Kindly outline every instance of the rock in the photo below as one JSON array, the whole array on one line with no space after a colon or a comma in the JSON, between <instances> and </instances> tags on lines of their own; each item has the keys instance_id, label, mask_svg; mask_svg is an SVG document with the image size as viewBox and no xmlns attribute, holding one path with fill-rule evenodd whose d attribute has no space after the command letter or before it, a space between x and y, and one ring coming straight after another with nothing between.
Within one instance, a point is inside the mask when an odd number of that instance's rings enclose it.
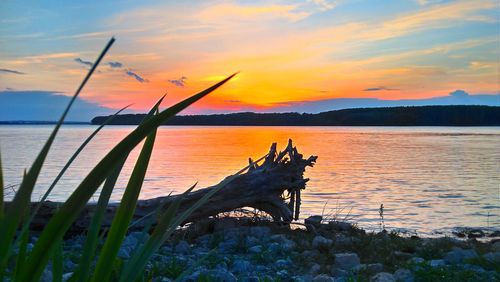
<instances>
[{"instance_id":1,"label":"rock","mask_svg":"<svg viewBox=\"0 0 500 282\"><path fill-rule=\"evenodd\" d=\"M68 260L64 260L63 265L63 269L68 272L70 272L74 271L77 266L76 264L71 261L72 260L66 259Z\"/></svg>"},{"instance_id":2,"label":"rock","mask_svg":"<svg viewBox=\"0 0 500 282\"><path fill-rule=\"evenodd\" d=\"M357 254L355 253L341 253L339 254L335 254L335 265L336 267L344 270L348 270L355 269L360 267L360 260Z\"/></svg>"},{"instance_id":3,"label":"rock","mask_svg":"<svg viewBox=\"0 0 500 282\"><path fill-rule=\"evenodd\" d=\"M288 275L288 271L286 270L281 270L277 272L276 271L276 275L281 278L287 277Z\"/></svg>"},{"instance_id":4,"label":"rock","mask_svg":"<svg viewBox=\"0 0 500 282\"><path fill-rule=\"evenodd\" d=\"M321 236L315 236L312 242L312 247L319 250L326 250L330 248L332 246L333 242L331 239L327 239Z\"/></svg>"},{"instance_id":5,"label":"rock","mask_svg":"<svg viewBox=\"0 0 500 282\"><path fill-rule=\"evenodd\" d=\"M500 237L500 230L496 230L494 231L487 236L489 237Z\"/></svg>"},{"instance_id":6,"label":"rock","mask_svg":"<svg viewBox=\"0 0 500 282\"><path fill-rule=\"evenodd\" d=\"M486 272L486 270L482 268L482 267L478 265L468 264L464 264L460 266L463 267L461 268L468 270L470 270L476 272L482 273Z\"/></svg>"},{"instance_id":7,"label":"rock","mask_svg":"<svg viewBox=\"0 0 500 282\"><path fill-rule=\"evenodd\" d=\"M63 282L65 282L69 280L73 274L73 272L71 272L63 274L62 279Z\"/></svg>"},{"instance_id":8,"label":"rock","mask_svg":"<svg viewBox=\"0 0 500 282\"><path fill-rule=\"evenodd\" d=\"M289 252L296 248L296 244L295 242L291 240L285 239L281 244L282 250L285 252Z\"/></svg>"},{"instance_id":9,"label":"rock","mask_svg":"<svg viewBox=\"0 0 500 282\"><path fill-rule=\"evenodd\" d=\"M260 245L255 245L257 246L250 247L248 250L249 253L261 253L262 251L262 246Z\"/></svg>"},{"instance_id":10,"label":"rock","mask_svg":"<svg viewBox=\"0 0 500 282\"><path fill-rule=\"evenodd\" d=\"M424 260L426 259L424 259L420 257L414 257L408 260L408 262L412 264L420 264L426 261Z\"/></svg>"},{"instance_id":11,"label":"rock","mask_svg":"<svg viewBox=\"0 0 500 282\"><path fill-rule=\"evenodd\" d=\"M335 243L336 247L349 248L352 244L352 238L344 235L345 234L338 234L335 238Z\"/></svg>"},{"instance_id":12,"label":"rock","mask_svg":"<svg viewBox=\"0 0 500 282\"><path fill-rule=\"evenodd\" d=\"M119 258L125 259L129 259L130 257L131 248L129 247L125 247L121 246L119 250L117 255L118 255Z\"/></svg>"},{"instance_id":13,"label":"rock","mask_svg":"<svg viewBox=\"0 0 500 282\"><path fill-rule=\"evenodd\" d=\"M315 276L312 281L315 282L335 282L335 279L332 277L328 275L324 274L320 274L316 276Z\"/></svg>"},{"instance_id":14,"label":"rock","mask_svg":"<svg viewBox=\"0 0 500 282\"><path fill-rule=\"evenodd\" d=\"M310 216L304 220L304 224L307 226L307 225L311 225L315 227L319 227L320 226L323 219L323 217L319 215L313 215L315 216Z\"/></svg>"},{"instance_id":15,"label":"rock","mask_svg":"<svg viewBox=\"0 0 500 282\"><path fill-rule=\"evenodd\" d=\"M196 271L192 274L188 276L184 279L182 281L188 282L203 281L211 281L232 282L236 282L237 278L230 272L226 270L222 269L215 269L211 270L201 269Z\"/></svg>"},{"instance_id":16,"label":"rock","mask_svg":"<svg viewBox=\"0 0 500 282\"><path fill-rule=\"evenodd\" d=\"M253 246L260 245L260 240L253 236L250 236L246 237L246 242L248 246Z\"/></svg>"},{"instance_id":17,"label":"rock","mask_svg":"<svg viewBox=\"0 0 500 282\"><path fill-rule=\"evenodd\" d=\"M394 282L396 281L394 277L391 273L383 272L381 272L375 275L370 278L370 282Z\"/></svg>"},{"instance_id":18,"label":"rock","mask_svg":"<svg viewBox=\"0 0 500 282\"><path fill-rule=\"evenodd\" d=\"M271 243L270 245L269 243L268 249L271 253L276 254L280 252L281 252L281 245L278 243Z\"/></svg>"},{"instance_id":19,"label":"rock","mask_svg":"<svg viewBox=\"0 0 500 282\"><path fill-rule=\"evenodd\" d=\"M301 276L295 276L291 277L291 282L311 282L313 278L309 275L303 275Z\"/></svg>"},{"instance_id":20,"label":"rock","mask_svg":"<svg viewBox=\"0 0 500 282\"><path fill-rule=\"evenodd\" d=\"M321 266L319 264L315 263L314 262L310 268L309 273L313 275L315 275L319 273L321 269Z\"/></svg>"},{"instance_id":21,"label":"rock","mask_svg":"<svg viewBox=\"0 0 500 282\"><path fill-rule=\"evenodd\" d=\"M181 241L175 246L174 250L176 253L185 254L189 253L190 249L190 245L185 241Z\"/></svg>"},{"instance_id":22,"label":"rock","mask_svg":"<svg viewBox=\"0 0 500 282\"><path fill-rule=\"evenodd\" d=\"M383 272L384 268L383 264L379 263L376 263L372 264L366 264L360 265L360 268L365 271L371 274L375 274L381 272Z\"/></svg>"},{"instance_id":23,"label":"rock","mask_svg":"<svg viewBox=\"0 0 500 282\"><path fill-rule=\"evenodd\" d=\"M129 234L123 239L122 246L129 247L135 247L137 245L138 241L138 240L135 235Z\"/></svg>"},{"instance_id":24,"label":"rock","mask_svg":"<svg viewBox=\"0 0 500 282\"><path fill-rule=\"evenodd\" d=\"M243 260L236 260L232 265L231 270L232 272L237 273L242 273L249 272L251 268L251 264L249 261Z\"/></svg>"},{"instance_id":25,"label":"rock","mask_svg":"<svg viewBox=\"0 0 500 282\"><path fill-rule=\"evenodd\" d=\"M492 249L496 252L500 252L500 241L497 241L493 243Z\"/></svg>"},{"instance_id":26,"label":"rock","mask_svg":"<svg viewBox=\"0 0 500 282\"><path fill-rule=\"evenodd\" d=\"M274 264L276 268L281 269L282 269L292 264L288 261L283 259L278 259L280 260L277 260Z\"/></svg>"},{"instance_id":27,"label":"rock","mask_svg":"<svg viewBox=\"0 0 500 282\"><path fill-rule=\"evenodd\" d=\"M453 250L447 253L447 254L444 258L445 261L450 264L459 264L464 262L464 260L469 259L476 257L477 257L477 254L475 250L471 249L463 250L465 249L457 248L453 248Z\"/></svg>"},{"instance_id":28,"label":"rock","mask_svg":"<svg viewBox=\"0 0 500 282\"><path fill-rule=\"evenodd\" d=\"M215 280L213 281L229 282L233 282L237 281L237 278L230 272L226 270L222 269L217 269L209 271L209 276Z\"/></svg>"},{"instance_id":29,"label":"rock","mask_svg":"<svg viewBox=\"0 0 500 282\"><path fill-rule=\"evenodd\" d=\"M250 230L250 235L254 236L258 238L261 238L265 236L270 236L271 232L271 230L269 227L263 226L257 226L255 227L251 227Z\"/></svg>"},{"instance_id":30,"label":"rock","mask_svg":"<svg viewBox=\"0 0 500 282\"><path fill-rule=\"evenodd\" d=\"M156 277L151 281L156 282L172 282L172 280L166 277Z\"/></svg>"},{"instance_id":31,"label":"rock","mask_svg":"<svg viewBox=\"0 0 500 282\"><path fill-rule=\"evenodd\" d=\"M488 261L494 263L499 263L500 265L500 252L490 252L483 255L483 257Z\"/></svg>"},{"instance_id":32,"label":"rock","mask_svg":"<svg viewBox=\"0 0 500 282\"><path fill-rule=\"evenodd\" d=\"M306 258L311 259L309 260L313 260L319 257L320 255L320 253L316 250L306 250L304 251L303 251L301 255Z\"/></svg>"},{"instance_id":33,"label":"rock","mask_svg":"<svg viewBox=\"0 0 500 282\"><path fill-rule=\"evenodd\" d=\"M238 244L238 240L237 240L234 238L229 238L220 243L218 247L219 250L224 253L228 252L235 248Z\"/></svg>"},{"instance_id":34,"label":"rock","mask_svg":"<svg viewBox=\"0 0 500 282\"><path fill-rule=\"evenodd\" d=\"M53 280L53 276L51 271L47 268L42 272L42 274L40 280L40 281L45 282L52 282Z\"/></svg>"},{"instance_id":35,"label":"rock","mask_svg":"<svg viewBox=\"0 0 500 282\"><path fill-rule=\"evenodd\" d=\"M478 229L473 229L468 232L468 238L481 238L485 236L484 232L482 230Z\"/></svg>"},{"instance_id":36,"label":"rock","mask_svg":"<svg viewBox=\"0 0 500 282\"><path fill-rule=\"evenodd\" d=\"M438 260L431 260L429 263L430 266L433 267L441 267L446 265L446 264L445 260L441 259L436 259Z\"/></svg>"},{"instance_id":37,"label":"rock","mask_svg":"<svg viewBox=\"0 0 500 282\"><path fill-rule=\"evenodd\" d=\"M399 251L395 251L394 254L397 257L403 259L408 259L412 257L412 254L405 252Z\"/></svg>"},{"instance_id":38,"label":"rock","mask_svg":"<svg viewBox=\"0 0 500 282\"><path fill-rule=\"evenodd\" d=\"M330 221L329 224L333 229L341 231L348 231L352 229L352 225L350 223L341 221Z\"/></svg>"},{"instance_id":39,"label":"rock","mask_svg":"<svg viewBox=\"0 0 500 282\"><path fill-rule=\"evenodd\" d=\"M407 269L401 268L397 270L396 270L393 275L397 282L414 282L414 277L413 273L409 270Z\"/></svg>"},{"instance_id":40,"label":"rock","mask_svg":"<svg viewBox=\"0 0 500 282\"><path fill-rule=\"evenodd\" d=\"M262 281L258 278L260 277L254 276L247 276L249 277L242 278L241 281L244 282L259 282Z\"/></svg>"},{"instance_id":41,"label":"rock","mask_svg":"<svg viewBox=\"0 0 500 282\"><path fill-rule=\"evenodd\" d=\"M279 242L279 243L284 241L287 240L286 236L283 234L277 234L270 236L270 240L274 242Z\"/></svg>"}]
</instances>

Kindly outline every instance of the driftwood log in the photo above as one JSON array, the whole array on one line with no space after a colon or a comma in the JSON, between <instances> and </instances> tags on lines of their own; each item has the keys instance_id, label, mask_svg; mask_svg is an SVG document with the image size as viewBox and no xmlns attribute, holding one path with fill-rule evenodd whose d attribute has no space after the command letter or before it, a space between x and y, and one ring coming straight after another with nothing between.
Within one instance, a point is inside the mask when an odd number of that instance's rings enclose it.
<instances>
[{"instance_id":1,"label":"driftwood log","mask_svg":"<svg viewBox=\"0 0 500 282\"><path fill-rule=\"evenodd\" d=\"M306 167L315 165L317 156L311 156L306 159L295 148L290 139L288 145L283 151L277 152L276 143L272 144L268 154L255 162L249 159L249 165L243 170L234 175L228 177L218 184L224 186L211 197L207 203L192 213L185 223L246 207L252 207L269 214L275 221L290 222L299 218L301 199L301 190L305 189L308 179L303 177ZM155 213L159 207L168 207L179 195L138 201L134 214L133 220L137 222L132 229L143 228L142 219ZM38 231L44 226L61 203L45 201L33 221L31 228ZM71 231L76 232L87 229L91 217L95 208L95 204L89 204L73 225ZM211 186L186 194L181 204L180 211L184 211L216 186ZM109 227L119 203L109 203L103 224L103 228Z\"/></svg>"}]
</instances>

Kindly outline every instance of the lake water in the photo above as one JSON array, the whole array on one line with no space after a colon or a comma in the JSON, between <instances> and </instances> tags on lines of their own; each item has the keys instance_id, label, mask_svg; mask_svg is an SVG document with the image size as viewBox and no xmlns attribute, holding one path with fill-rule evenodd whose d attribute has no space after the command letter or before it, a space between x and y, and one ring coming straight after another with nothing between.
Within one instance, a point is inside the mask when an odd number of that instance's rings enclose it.
<instances>
[{"instance_id":1,"label":"lake water","mask_svg":"<svg viewBox=\"0 0 500 282\"><path fill-rule=\"evenodd\" d=\"M255 159L265 154L272 142L277 142L280 150L286 146L288 138L292 138L299 151L305 155L319 155L316 166L307 170L305 175L311 179L303 195L302 217L313 214L339 214L340 218L347 217L363 228L378 230L380 221L379 211L380 203L384 205L384 220L387 228L401 228L415 231L422 235L432 235L458 226L500 228L500 127L259 127L174 126L160 128L149 169L140 198L149 198L183 191L198 180L198 187L210 186L247 165L249 156ZM24 169L28 168L49 134L53 126L23 125L0 125L0 146L6 184L19 184ZM52 193L50 200L63 201L79 182L113 145L134 128L129 126L111 126L104 129L83 152ZM67 125L62 128L44 166L32 199L38 200L78 145L96 128L88 125ZM119 201L127 177L122 177L113 199ZM133 164L129 161L124 169L125 175L129 175ZM135 160L138 155L136 150L128 160Z\"/></svg>"}]
</instances>

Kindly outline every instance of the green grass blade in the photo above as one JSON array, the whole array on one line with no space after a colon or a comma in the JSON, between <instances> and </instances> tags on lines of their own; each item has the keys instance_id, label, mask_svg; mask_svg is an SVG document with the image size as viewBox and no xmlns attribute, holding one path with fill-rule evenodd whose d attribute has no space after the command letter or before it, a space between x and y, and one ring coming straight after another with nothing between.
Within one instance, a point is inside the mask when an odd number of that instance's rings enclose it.
<instances>
[{"instance_id":1,"label":"green grass blade","mask_svg":"<svg viewBox=\"0 0 500 282\"><path fill-rule=\"evenodd\" d=\"M75 277L77 277L79 281L87 281L90 273L90 267L93 260L99 239L98 240L99 233L109 200L118 178L128 156L127 153L123 160L106 180L98 200L93 217L92 217L86 239L83 248L83 253ZM146 116L144 120L149 119L159 107L165 96L163 96L155 105Z\"/></svg>"},{"instance_id":2,"label":"green grass blade","mask_svg":"<svg viewBox=\"0 0 500 282\"><path fill-rule=\"evenodd\" d=\"M153 149L156 136L156 130L154 130L146 139L130 178L119 206L117 210L105 243L98 259L92 281L108 281L112 271L109 267L109 262L116 259L120 246L125 236L130 222L134 214L135 208L146 173L149 162Z\"/></svg>"},{"instance_id":3,"label":"green grass blade","mask_svg":"<svg viewBox=\"0 0 500 282\"><path fill-rule=\"evenodd\" d=\"M57 183L80 153L86 146L99 132L102 128L110 122L121 112L129 107L129 105L118 111L112 116L107 119L96 129L91 133L75 152L66 163L42 197L37 205L36 205L29 218L24 224L21 233L25 232L29 227L29 226L41 207L43 203L47 198Z\"/></svg>"},{"instance_id":4,"label":"green grass blade","mask_svg":"<svg viewBox=\"0 0 500 282\"><path fill-rule=\"evenodd\" d=\"M0 155L0 223L2 219L4 212L4 187L3 172L1 156L1 153Z\"/></svg>"},{"instance_id":5,"label":"green grass blade","mask_svg":"<svg viewBox=\"0 0 500 282\"><path fill-rule=\"evenodd\" d=\"M45 227L38 240L28 260L26 275L22 277L22 281L29 281L32 275L38 278L43 270L43 266L47 263L48 259L47 254L53 247L52 242L55 238L61 238L81 211L83 210L86 204L110 172L122 159L123 155L128 153L148 135L152 131L173 116L226 83L229 80L237 74L235 73L218 83L182 101L152 117L139 126L120 142L93 168L67 200L60 208L58 213L54 215Z\"/></svg>"},{"instance_id":6,"label":"green grass blade","mask_svg":"<svg viewBox=\"0 0 500 282\"><path fill-rule=\"evenodd\" d=\"M4 268L10 253L13 239L17 228L25 211L27 208L31 200L31 195L40 171L51 146L60 127L64 121L71 107L81 91L113 43L115 38L112 38L101 53L94 64L71 99L54 129L23 180L9 208L5 213L4 219L2 220L3 232L0 232L0 269Z\"/></svg>"},{"instance_id":7,"label":"green grass blade","mask_svg":"<svg viewBox=\"0 0 500 282\"><path fill-rule=\"evenodd\" d=\"M53 282L62 282L63 270L63 254L62 239L61 239L57 241L55 251L54 249L53 255L52 266L52 270Z\"/></svg>"},{"instance_id":8,"label":"green grass blade","mask_svg":"<svg viewBox=\"0 0 500 282\"><path fill-rule=\"evenodd\" d=\"M25 263L26 257L27 245L29 241L29 232L27 231L23 233L22 233L20 237L21 239L19 248L19 252L16 261L15 268L13 272L13 277L17 277L19 275L19 271L23 268L23 264Z\"/></svg>"}]
</instances>

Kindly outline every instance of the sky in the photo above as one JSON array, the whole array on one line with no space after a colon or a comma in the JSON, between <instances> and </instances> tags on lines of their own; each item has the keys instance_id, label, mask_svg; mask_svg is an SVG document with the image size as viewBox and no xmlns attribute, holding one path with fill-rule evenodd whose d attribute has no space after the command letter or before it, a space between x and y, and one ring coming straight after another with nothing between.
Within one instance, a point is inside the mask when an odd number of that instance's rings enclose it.
<instances>
[{"instance_id":1,"label":"sky","mask_svg":"<svg viewBox=\"0 0 500 282\"><path fill-rule=\"evenodd\" d=\"M498 0L454 1L416 0L400 1L339 1L316 0L294 1L0 1L0 93L51 93L71 96L109 39L114 36L117 40L80 97L86 102L102 108L118 109L131 103L134 111L145 111L167 92L166 106L204 89L236 71L241 71L233 80L186 111L188 114L245 111L277 111L306 103L313 112L321 108L322 101L341 101L345 99L407 100L425 100L448 95L459 88L470 95L497 95L499 100L499 4Z\"/></svg>"}]
</instances>

